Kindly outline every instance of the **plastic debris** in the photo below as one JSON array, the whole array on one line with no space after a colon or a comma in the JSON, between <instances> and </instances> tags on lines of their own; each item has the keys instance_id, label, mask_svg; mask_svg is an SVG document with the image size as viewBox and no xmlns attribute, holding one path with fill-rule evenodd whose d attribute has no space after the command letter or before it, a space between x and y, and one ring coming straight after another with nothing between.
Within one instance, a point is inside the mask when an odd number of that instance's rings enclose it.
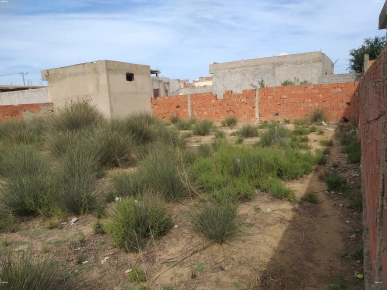
<instances>
[{"instance_id":1,"label":"plastic debris","mask_svg":"<svg viewBox=\"0 0 387 290\"><path fill-rule=\"evenodd\" d=\"M77 219L79 218L75 217L70 221L70 225L72 226L79 220Z\"/></svg>"}]
</instances>

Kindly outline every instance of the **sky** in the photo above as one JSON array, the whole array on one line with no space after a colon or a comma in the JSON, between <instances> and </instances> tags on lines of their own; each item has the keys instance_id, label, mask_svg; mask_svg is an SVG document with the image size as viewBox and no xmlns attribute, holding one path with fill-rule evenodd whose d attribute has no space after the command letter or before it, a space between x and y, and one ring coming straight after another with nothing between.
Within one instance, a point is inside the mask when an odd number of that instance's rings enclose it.
<instances>
[{"instance_id":1,"label":"sky","mask_svg":"<svg viewBox=\"0 0 387 290\"><path fill-rule=\"evenodd\" d=\"M159 69L163 77L186 79L192 80L203 76L209 76L209 64L279 55L282 51L290 54L317 51L323 51L335 64L335 73L347 73L349 49L358 48L363 42L364 38L373 37L377 35L384 36L386 32L378 29L378 20L384 1L366 0L150 0L57 0L53 1L33 0L0 0L0 85L23 85L22 72L26 73L25 78L26 85L48 85L40 76L41 70L106 59L125 62L150 65L151 69Z\"/></svg>"}]
</instances>

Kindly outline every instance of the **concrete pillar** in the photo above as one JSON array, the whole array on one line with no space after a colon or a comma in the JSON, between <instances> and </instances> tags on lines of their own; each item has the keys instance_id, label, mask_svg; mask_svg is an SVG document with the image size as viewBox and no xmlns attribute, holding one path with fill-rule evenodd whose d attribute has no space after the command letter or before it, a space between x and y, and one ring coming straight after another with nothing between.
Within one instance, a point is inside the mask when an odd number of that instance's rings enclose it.
<instances>
[{"instance_id":1,"label":"concrete pillar","mask_svg":"<svg viewBox=\"0 0 387 290\"><path fill-rule=\"evenodd\" d=\"M259 121L259 107L258 109L259 101L259 93L260 89L256 88L255 93L255 111L256 123L260 122Z\"/></svg>"},{"instance_id":2,"label":"concrete pillar","mask_svg":"<svg viewBox=\"0 0 387 290\"><path fill-rule=\"evenodd\" d=\"M191 103L190 99L190 95L189 93L187 97L188 109L188 117L191 118L192 118Z\"/></svg>"},{"instance_id":3,"label":"concrete pillar","mask_svg":"<svg viewBox=\"0 0 387 290\"><path fill-rule=\"evenodd\" d=\"M363 71L364 73L368 70L369 56L370 55L366 54L364 56Z\"/></svg>"}]
</instances>

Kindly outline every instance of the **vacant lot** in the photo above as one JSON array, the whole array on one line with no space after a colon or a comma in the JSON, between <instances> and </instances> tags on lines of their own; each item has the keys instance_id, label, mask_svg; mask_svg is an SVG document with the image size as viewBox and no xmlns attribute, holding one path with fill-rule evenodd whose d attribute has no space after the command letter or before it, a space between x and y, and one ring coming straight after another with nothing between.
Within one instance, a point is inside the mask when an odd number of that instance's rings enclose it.
<instances>
[{"instance_id":1,"label":"vacant lot","mask_svg":"<svg viewBox=\"0 0 387 290\"><path fill-rule=\"evenodd\" d=\"M281 123L241 124L231 117L216 125L209 121L171 119L168 125L143 113L118 120L107 120L87 102L77 102L44 119L20 123L9 122L0 124L0 176L1 282L7 282L7 289L273 289L363 289L362 278L361 204L359 166L360 158L356 127L349 124L322 126L323 116L319 111L313 124L308 120Z\"/></svg>"}]
</instances>

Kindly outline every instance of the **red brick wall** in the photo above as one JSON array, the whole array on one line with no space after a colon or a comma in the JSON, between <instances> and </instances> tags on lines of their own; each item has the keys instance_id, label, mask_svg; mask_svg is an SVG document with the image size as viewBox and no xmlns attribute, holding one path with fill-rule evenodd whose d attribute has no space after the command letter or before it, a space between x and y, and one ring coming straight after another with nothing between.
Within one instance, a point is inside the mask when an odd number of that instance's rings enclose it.
<instances>
[{"instance_id":1,"label":"red brick wall","mask_svg":"<svg viewBox=\"0 0 387 290\"><path fill-rule=\"evenodd\" d=\"M30 104L10 105L6 105L0 106L0 122L8 120L23 120L27 119L32 116L37 115L41 115L47 113L48 111L52 111L52 103L45 103L41 104Z\"/></svg>"},{"instance_id":2,"label":"red brick wall","mask_svg":"<svg viewBox=\"0 0 387 290\"><path fill-rule=\"evenodd\" d=\"M239 94L235 94L230 91L226 91L223 95L223 99L217 99L216 95L211 93L190 94L191 116L201 119L206 118L215 121L220 121L230 115L236 116L239 121L248 121L252 122L257 121L255 110L255 104L256 92L258 96L259 121L281 120L285 118L290 119L299 119L309 115L313 112L314 108L322 108L330 121L338 121L344 117L356 121L358 120L359 108L358 83L353 82L349 83L342 83L311 85L285 86L265 88L257 90L245 90ZM154 115L160 118L168 120L175 115L183 119L189 118L188 105L188 95L177 96L161 97L156 99L152 99L152 103Z\"/></svg>"},{"instance_id":3,"label":"red brick wall","mask_svg":"<svg viewBox=\"0 0 387 290\"><path fill-rule=\"evenodd\" d=\"M385 243L387 240L387 211L384 203L387 196L387 186L385 177L386 171L386 126L387 122L386 107L386 91L384 91L383 85L386 81L384 69L386 49L371 66L359 84L360 104L360 115L359 119L362 150L362 174L363 190L365 197L365 228L368 232L369 261L371 265L372 275L372 283L384 281L384 285L387 285L387 252Z\"/></svg>"},{"instance_id":4,"label":"red brick wall","mask_svg":"<svg viewBox=\"0 0 387 290\"><path fill-rule=\"evenodd\" d=\"M321 108L330 121L340 121L343 117L357 121L359 109L359 99L357 90L358 86L357 82L343 83L322 84L308 85L286 86L273 87L263 88L259 95L259 106L260 120L263 121L279 120L284 118L291 119L300 119L310 115L315 108ZM277 112L278 116L274 116Z\"/></svg>"},{"instance_id":5,"label":"red brick wall","mask_svg":"<svg viewBox=\"0 0 387 290\"><path fill-rule=\"evenodd\" d=\"M191 117L201 119L209 119L215 121L220 121L224 119L228 116L237 116L239 121L255 121L255 90L246 90L239 94L234 94L230 91L226 91L223 96L223 99L217 99L217 94L207 93L190 94L191 113ZM189 119L188 104L188 95L184 95L178 96L161 97L156 99L152 99L153 114L161 119L168 120L173 116L177 116L183 119Z\"/></svg>"}]
</instances>

